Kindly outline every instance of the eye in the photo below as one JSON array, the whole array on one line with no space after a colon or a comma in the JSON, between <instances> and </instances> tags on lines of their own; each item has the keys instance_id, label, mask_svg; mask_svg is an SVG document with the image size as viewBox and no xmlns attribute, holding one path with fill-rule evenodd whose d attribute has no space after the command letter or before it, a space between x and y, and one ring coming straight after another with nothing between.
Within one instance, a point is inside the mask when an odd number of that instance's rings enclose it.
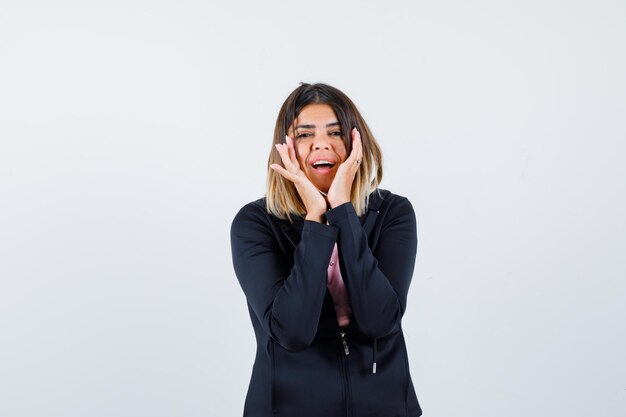
<instances>
[{"instance_id":1,"label":"eye","mask_svg":"<svg viewBox=\"0 0 626 417\"><path fill-rule=\"evenodd\" d=\"M332 136L337 136L341 137L342 136L342 132L339 130L335 131L331 131L330 134Z\"/></svg>"},{"instance_id":2,"label":"eye","mask_svg":"<svg viewBox=\"0 0 626 417\"><path fill-rule=\"evenodd\" d=\"M311 137L312 135L311 133L307 132L300 132L302 133L297 133L296 138L298 139Z\"/></svg>"}]
</instances>

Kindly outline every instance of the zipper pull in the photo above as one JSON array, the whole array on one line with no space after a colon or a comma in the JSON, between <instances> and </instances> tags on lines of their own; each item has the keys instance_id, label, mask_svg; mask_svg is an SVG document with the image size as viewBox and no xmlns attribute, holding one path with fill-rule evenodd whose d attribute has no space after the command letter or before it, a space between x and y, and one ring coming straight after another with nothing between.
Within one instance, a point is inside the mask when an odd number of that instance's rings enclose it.
<instances>
[{"instance_id":1,"label":"zipper pull","mask_svg":"<svg viewBox=\"0 0 626 417\"><path fill-rule=\"evenodd\" d=\"M340 334L342 343L344 350L345 355L348 356L349 354L349 350L345 336L346 335L344 331L340 331L342 332Z\"/></svg>"}]
</instances>

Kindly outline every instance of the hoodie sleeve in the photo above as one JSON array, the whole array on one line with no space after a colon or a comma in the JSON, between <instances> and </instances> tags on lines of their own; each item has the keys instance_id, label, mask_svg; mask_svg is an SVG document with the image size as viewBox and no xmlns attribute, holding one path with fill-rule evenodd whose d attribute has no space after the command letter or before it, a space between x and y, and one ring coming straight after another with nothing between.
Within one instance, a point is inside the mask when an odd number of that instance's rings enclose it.
<instances>
[{"instance_id":1,"label":"hoodie sleeve","mask_svg":"<svg viewBox=\"0 0 626 417\"><path fill-rule=\"evenodd\" d=\"M390 333L399 325L405 310L408 291L414 269L417 247L417 227L413 208L407 198L395 196L393 202L385 216L377 245L373 253L369 247L366 234L362 227L352 204L348 202L328 211L326 216L330 224L338 228L338 248L342 273L349 294L352 310L356 323L363 333L373 338L382 337Z\"/></svg>"},{"instance_id":2,"label":"hoodie sleeve","mask_svg":"<svg viewBox=\"0 0 626 417\"><path fill-rule=\"evenodd\" d=\"M284 348L295 351L304 349L311 344L316 333L327 285L327 268L337 236L337 231L335 227L305 220L300 242L295 250L292 269L288 269L292 262L286 259L280 248L264 210L249 203L236 216L231 226L231 246L234 269L251 309L267 333Z\"/></svg>"}]
</instances>

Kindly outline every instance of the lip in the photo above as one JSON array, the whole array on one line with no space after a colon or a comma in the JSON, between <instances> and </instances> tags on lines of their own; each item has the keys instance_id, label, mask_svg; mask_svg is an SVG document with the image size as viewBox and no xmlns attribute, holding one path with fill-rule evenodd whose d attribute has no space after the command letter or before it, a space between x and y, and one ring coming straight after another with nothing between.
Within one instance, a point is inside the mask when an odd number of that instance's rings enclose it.
<instances>
[{"instance_id":1,"label":"lip","mask_svg":"<svg viewBox=\"0 0 626 417\"><path fill-rule=\"evenodd\" d=\"M318 175L327 175L331 173L337 165L337 161L336 158L332 157L316 156L315 158L311 159L309 165L312 172ZM319 161L326 161L334 165L331 166L315 167L314 164Z\"/></svg>"},{"instance_id":2,"label":"lip","mask_svg":"<svg viewBox=\"0 0 626 417\"><path fill-rule=\"evenodd\" d=\"M323 160L327 161L335 165L337 165L337 160L335 157L331 156L326 156L320 155L322 156L317 156L314 158L310 159L309 164L312 168L316 162Z\"/></svg>"},{"instance_id":3,"label":"lip","mask_svg":"<svg viewBox=\"0 0 626 417\"><path fill-rule=\"evenodd\" d=\"M337 166L335 165L332 167L328 167L312 168L311 171L312 172L315 174L321 175L325 175L331 173L334 169Z\"/></svg>"}]
</instances>

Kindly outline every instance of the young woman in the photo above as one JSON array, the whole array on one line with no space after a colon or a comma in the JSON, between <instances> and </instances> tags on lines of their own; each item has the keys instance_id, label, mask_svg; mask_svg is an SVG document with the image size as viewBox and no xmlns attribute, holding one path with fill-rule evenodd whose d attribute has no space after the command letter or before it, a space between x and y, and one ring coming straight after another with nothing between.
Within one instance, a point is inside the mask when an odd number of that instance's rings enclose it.
<instances>
[{"instance_id":1,"label":"young woman","mask_svg":"<svg viewBox=\"0 0 626 417\"><path fill-rule=\"evenodd\" d=\"M351 100L339 90L324 84L301 84L284 102L277 119L269 161L266 197L245 205L234 218L231 230L232 255L236 275L245 294L257 342L257 350L244 411L246 417L284 416L289 417L414 417L422 414L411 380L401 321L414 268L417 244L415 215L412 206L406 198L378 189L383 174L381 151L370 130Z\"/></svg>"}]
</instances>

